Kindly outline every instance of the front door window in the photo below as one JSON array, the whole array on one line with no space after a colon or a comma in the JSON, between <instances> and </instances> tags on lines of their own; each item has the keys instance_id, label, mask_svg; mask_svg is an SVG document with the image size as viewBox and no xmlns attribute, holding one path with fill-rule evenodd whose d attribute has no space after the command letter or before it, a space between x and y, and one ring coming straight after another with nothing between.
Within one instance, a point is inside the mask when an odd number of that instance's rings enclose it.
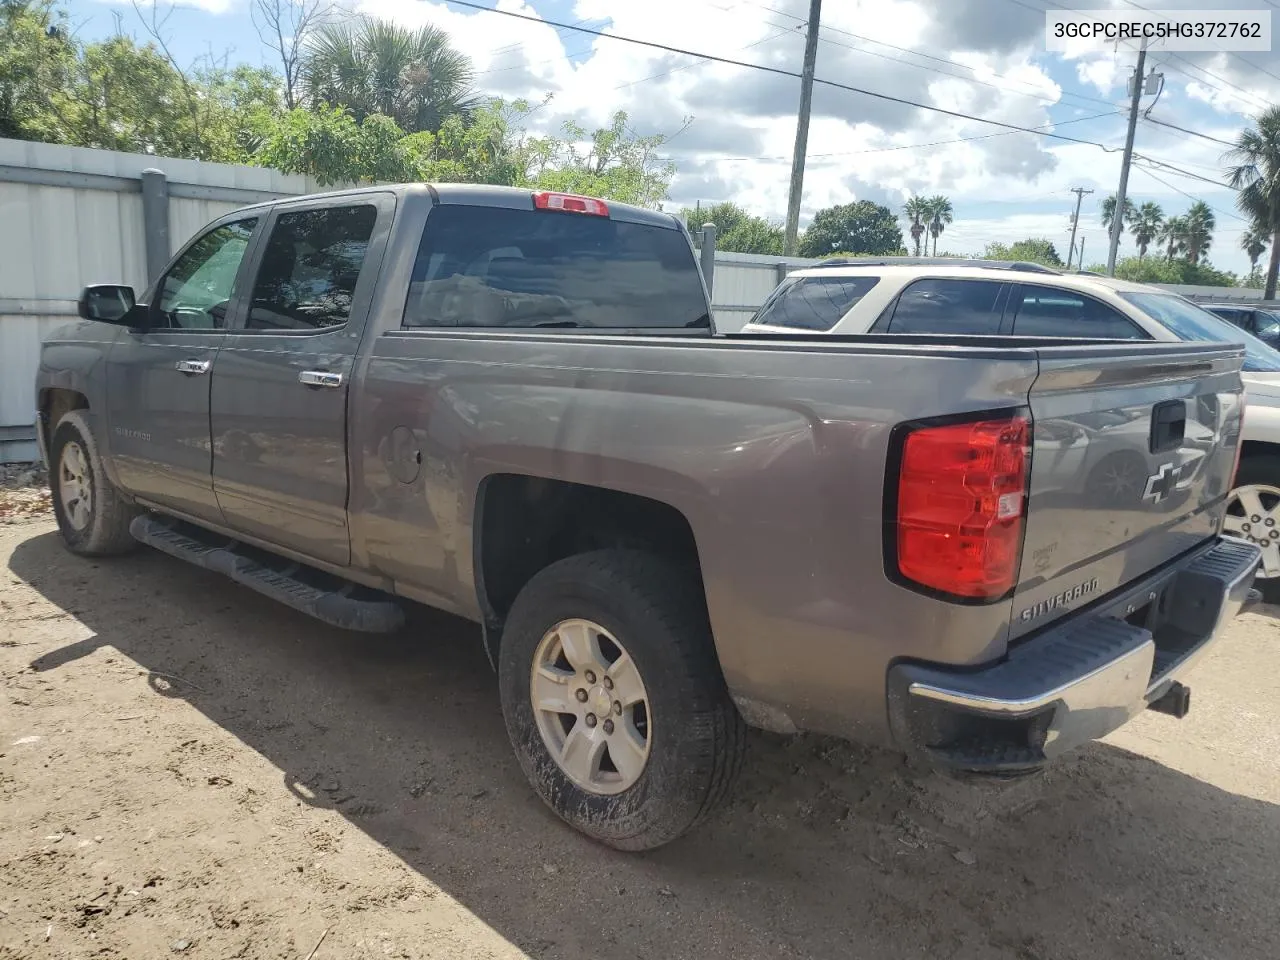
<instances>
[{"instance_id":1,"label":"front door window","mask_svg":"<svg viewBox=\"0 0 1280 960\"><path fill-rule=\"evenodd\" d=\"M227 310L234 291L235 280L257 221L255 217L218 226L201 237L184 252L163 280L155 306L156 326L163 328L204 330L224 328L227 324Z\"/></svg>"}]
</instances>

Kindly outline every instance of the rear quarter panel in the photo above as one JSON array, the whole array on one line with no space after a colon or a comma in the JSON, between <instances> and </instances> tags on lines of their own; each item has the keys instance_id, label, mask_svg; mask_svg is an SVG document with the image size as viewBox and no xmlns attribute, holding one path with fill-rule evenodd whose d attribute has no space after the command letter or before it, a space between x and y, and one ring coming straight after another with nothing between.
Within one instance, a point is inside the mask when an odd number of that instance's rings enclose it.
<instances>
[{"instance_id":1,"label":"rear quarter panel","mask_svg":"<svg viewBox=\"0 0 1280 960\"><path fill-rule=\"evenodd\" d=\"M359 561L423 599L479 619L473 539L477 493L489 475L513 473L585 483L644 496L672 505L688 520L697 545L715 643L727 682L747 714L756 703L782 710L798 727L868 740L886 739L884 672L899 656L962 664L984 661L1004 651L1010 605L950 606L892 584L884 575L882 535L886 451L891 427L905 419L1023 404L1036 371L1034 354L1011 360L941 351L863 350L715 340L529 333L385 330L369 347L353 427L353 523ZM391 477L388 456L394 432L422 450L421 468L409 483Z\"/></svg>"}]
</instances>

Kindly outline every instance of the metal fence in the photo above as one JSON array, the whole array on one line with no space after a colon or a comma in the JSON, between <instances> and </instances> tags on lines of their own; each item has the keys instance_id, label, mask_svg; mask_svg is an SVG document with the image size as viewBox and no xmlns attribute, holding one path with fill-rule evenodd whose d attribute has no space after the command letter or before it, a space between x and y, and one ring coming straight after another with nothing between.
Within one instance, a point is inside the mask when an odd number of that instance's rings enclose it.
<instances>
[{"instance_id":1,"label":"metal fence","mask_svg":"<svg viewBox=\"0 0 1280 960\"><path fill-rule=\"evenodd\" d=\"M0 139L0 463L35 458L33 384L42 336L76 315L76 297L85 283L125 282L141 291L162 268L172 253L209 220L249 203L318 191L313 179L266 169ZM694 230L712 299L717 330L737 332L789 271L817 261L716 251L713 231ZM1228 288L1172 288L1199 297L1258 299L1262 292Z\"/></svg>"},{"instance_id":2,"label":"metal fence","mask_svg":"<svg viewBox=\"0 0 1280 960\"><path fill-rule=\"evenodd\" d=\"M158 273L173 251L210 220L232 209L263 200L315 192L318 188L312 179L265 169L0 139L0 463L35 458L33 383L42 336L75 316L79 289L90 282L125 282L140 290Z\"/></svg>"}]
</instances>

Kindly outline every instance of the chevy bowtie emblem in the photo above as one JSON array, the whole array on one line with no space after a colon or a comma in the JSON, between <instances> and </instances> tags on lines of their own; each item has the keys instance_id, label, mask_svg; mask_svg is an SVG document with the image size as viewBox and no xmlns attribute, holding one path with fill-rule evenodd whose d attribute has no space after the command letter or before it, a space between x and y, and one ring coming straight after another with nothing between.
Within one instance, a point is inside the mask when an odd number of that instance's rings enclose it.
<instances>
[{"instance_id":1,"label":"chevy bowtie emblem","mask_svg":"<svg viewBox=\"0 0 1280 960\"><path fill-rule=\"evenodd\" d=\"M1180 469L1175 467L1171 462L1161 465L1157 472L1149 476L1146 483L1143 498L1157 504L1166 499L1175 487Z\"/></svg>"}]
</instances>

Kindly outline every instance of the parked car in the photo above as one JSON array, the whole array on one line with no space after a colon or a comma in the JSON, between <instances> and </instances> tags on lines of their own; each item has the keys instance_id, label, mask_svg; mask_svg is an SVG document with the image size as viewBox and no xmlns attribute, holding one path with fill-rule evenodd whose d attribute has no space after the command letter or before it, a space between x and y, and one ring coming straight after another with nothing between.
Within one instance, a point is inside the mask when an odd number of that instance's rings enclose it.
<instances>
[{"instance_id":1,"label":"parked car","mask_svg":"<svg viewBox=\"0 0 1280 960\"><path fill-rule=\"evenodd\" d=\"M1280 353L1258 338L1187 299L1155 287L1089 274L1065 274L1037 264L918 258L886 258L882 260L831 261L794 272L782 282L743 330L750 334L802 330L832 335L878 333L915 336L948 333L993 336L1103 337L1123 340L1243 343L1246 353L1242 374L1248 395L1248 413L1244 422L1244 449L1225 519L1226 531L1257 542L1265 555L1257 583L1267 601L1280 604ZM1122 453L1110 454L1095 447L1090 452L1098 483L1140 482L1144 465ZM1075 453L1083 461L1086 450L1077 443Z\"/></svg>"},{"instance_id":2,"label":"parked car","mask_svg":"<svg viewBox=\"0 0 1280 960\"><path fill-rule=\"evenodd\" d=\"M799 330L771 339L716 336L690 239L675 217L590 198L506 188L422 184L364 189L253 206L221 217L190 240L141 298L118 284L87 288L78 322L44 342L37 382L39 440L50 468L56 519L67 548L86 557L114 553L141 541L339 626L375 632L401 629L405 602L421 601L477 621L517 760L537 794L574 828L621 849L651 849L680 835L724 797L743 759L744 722L781 732L808 730L894 746L943 770L1002 777L1029 772L1148 708L1182 717L1190 702L1181 678L1248 597L1260 550L1218 534L1239 445L1242 349L1216 344L920 336L914 343L832 343ZM1088 498L1073 481L1078 466L1046 456L1046 423L1073 426L1143 465L1141 487Z\"/></svg>"},{"instance_id":3,"label":"parked car","mask_svg":"<svg viewBox=\"0 0 1280 960\"><path fill-rule=\"evenodd\" d=\"M1252 334L1273 348L1280 346L1280 308L1270 308L1249 304L1225 304L1199 303L1202 308Z\"/></svg>"}]
</instances>

